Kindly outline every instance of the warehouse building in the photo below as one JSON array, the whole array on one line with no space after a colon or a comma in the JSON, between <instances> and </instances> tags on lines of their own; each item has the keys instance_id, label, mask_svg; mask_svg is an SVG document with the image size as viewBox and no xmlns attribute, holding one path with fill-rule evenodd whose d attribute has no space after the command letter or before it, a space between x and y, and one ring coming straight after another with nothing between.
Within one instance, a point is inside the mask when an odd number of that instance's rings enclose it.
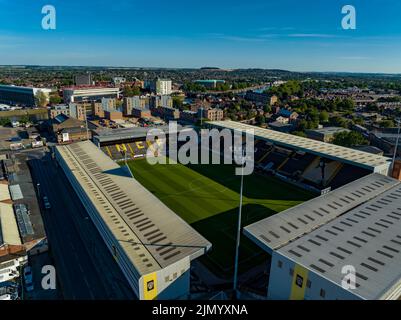
<instances>
[{"instance_id":1,"label":"warehouse building","mask_svg":"<svg viewBox=\"0 0 401 320\"><path fill-rule=\"evenodd\" d=\"M267 295L268 299L345 300L373 300L382 299L395 300L401 297L401 181L378 174L371 174L336 190L248 226L244 228L244 233L259 246L272 255Z\"/></svg>"},{"instance_id":2,"label":"warehouse building","mask_svg":"<svg viewBox=\"0 0 401 320\"><path fill-rule=\"evenodd\" d=\"M86 209L127 280L140 300L185 298L189 293L191 261L206 253L211 248L211 244L134 179L126 167L121 167L108 157L90 141L86 141L64 146L58 146L55 150L56 158Z\"/></svg>"},{"instance_id":3,"label":"warehouse building","mask_svg":"<svg viewBox=\"0 0 401 320\"><path fill-rule=\"evenodd\" d=\"M120 89L112 87L82 87L76 86L78 87L63 88L63 94L64 102L68 104L76 102L89 102L98 101L104 98L119 98Z\"/></svg>"},{"instance_id":4,"label":"warehouse building","mask_svg":"<svg viewBox=\"0 0 401 320\"><path fill-rule=\"evenodd\" d=\"M36 106L36 102L35 98L38 92L43 92L48 100L51 89L41 88L26 87L7 85L0 85L0 103L3 103L11 105L18 105L28 107L32 107Z\"/></svg>"},{"instance_id":5,"label":"warehouse building","mask_svg":"<svg viewBox=\"0 0 401 320\"><path fill-rule=\"evenodd\" d=\"M20 267L26 264L28 258L26 249L23 245L20 237L18 225L11 201L11 196L7 184L0 183L0 283L2 282L9 281L18 277L19 273Z\"/></svg>"}]
</instances>

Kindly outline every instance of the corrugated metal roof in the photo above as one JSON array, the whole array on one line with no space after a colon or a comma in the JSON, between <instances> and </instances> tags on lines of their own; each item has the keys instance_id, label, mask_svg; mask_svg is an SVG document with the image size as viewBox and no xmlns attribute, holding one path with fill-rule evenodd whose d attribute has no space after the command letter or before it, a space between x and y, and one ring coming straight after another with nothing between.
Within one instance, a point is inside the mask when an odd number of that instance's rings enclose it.
<instances>
[{"instance_id":1,"label":"corrugated metal roof","mask_svg":"<svg viewBox=\"0 0 401 320\"><path fill-rule=\"evenodd\" d=\"M6 184L0 183L0 201L11 200L10 192L9 190L9 186Z\"/></svg>"},{"instance_id":2,"label":"corrugated metal roof","mask_svg":"<svg viewBox=\"0 0 401 320\"><path fill-rule=\"evenodd\" d=\"M373 198L392 187L401 183L397 180L378 174L371 174L333 191L289 209L273 216L267 218L245 227L244 232L268 250L273 250L277 249L323 225L352 209Z\"/></svg>"},{"instance_id":3,"label":"corrugated metal roof","mask_svg":"<svg viewBox=\"0 0 401 320\"><path fill-rule=\"evenodd\" d=\"M138 182L93 144L89 140L65 146L58 146L57 149L80 184L90 198L102 218L122 247L139 273L144 274L158 270L165 267L186 257L193 259L203 254L211 248L211 244Z\"/></svg>"},{"instance_id":4,"label":"corrugated metal roof","mask_svg":"<svg viewBox=\"0 0 401 320\"><path fill-rule=\"evenodd\" d=\"M15 211L15 213L19 229L22 236L22 237L26 237L28 235L34 235L34 231L33 228L28 212L26 205L22 204L16 204L14 205Z\"/></svg>"},{"instance_id":5,"label":"corrugated metal roof","mask_svg":"<svg viewBox=\"0 0 401 320\"><path fill-rule=\"evenodd\" d=\"M397 184L387 191L383 190L381 194L332 221L278 250L279 253L320 275L341 286L344 275L341 271L343 266L350 265L356 269L356 288L351 292L367 300L389 298L401 285L401 185ZM398 297L393 295L393 299Z\"/></svg>"},{"instance_id":6,"label":"corrugated metal roof","mask_svg":"<svg viewBox=\"0 0 401 320\"><path fill-rule=\"evenodd\" d=\"M166 125L162 126L152 127L136 127L132 128L110 129L100 129L96 130L96 136L93 137L101 143L122 140L126 139L145 138L150 130L154 129L158 129L168 134L170 128ZM177 127L178 131L190 128L179 125Z\"/></svg>"},{"instance_id":7,"label":"corrugated metal roof","mask_svg":"<svg viewBox=\"0 0 401 320\"><path fill-rule=\"evenodd\" d=\"M16 220L15 217L12 205L10 204L0 203L0 209L1 231L4 243L12 245L22 245L21 241Z\"/></svg>"},{"instance_id":8,"label":"corrugated metal roof","mask_svg":"<svg viewBox=\"0 0 401 320\"><path fill-rule=\"evenodd\" d=\"M296 136L271 130L232 121L212 121L207 124L220 128L225 128L235 130L240 130L244 131L248 129L254 130L254 134L256 138L268 141L279 145L307 152L328 158L357 166L377 172L380 172L389 168L391 162L390 158L385 157L357 150L343 147L310 139Z\"/></svg>"},{"instance_id":9,"label":"corrugated metal roof","mask_svg":"<svg viewBox=\"0 0 401 320\"><path fill-rule=\"evenodd\" d=\"M20 185L12 185L10 186L9 187L9 192L10 190L12 200L14 201L18 200L23 199L23 195L21 190Z\"/></svg>"}]
</instances>

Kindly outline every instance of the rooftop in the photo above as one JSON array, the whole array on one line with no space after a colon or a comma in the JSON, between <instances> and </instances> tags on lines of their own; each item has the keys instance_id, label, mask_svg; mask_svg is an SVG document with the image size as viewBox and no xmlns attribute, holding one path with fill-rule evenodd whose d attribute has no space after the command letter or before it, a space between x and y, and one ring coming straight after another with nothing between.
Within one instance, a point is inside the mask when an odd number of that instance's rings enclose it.
<instances>
[{"instance_id":1,"label":"rooftop","mask_svg":"<svg viewBox=\"0 0 401 320\"><path fill-rule=\"evenodd\" d=\"M91 142L87 141L64 146L58 146L57 148L67 165L96 208L99 213L100 217L119 242L124 251L140 274L147 274L164 268L184 258L195 259L211 248L211 244L197 232L134 179L125 167L121 167L108 157Z\"/></svg>"},{"instance_id":2,"label":"rooftop","mask_svg":"<svg viewBox=\"0 0 401 320\"><path fill-rule=\"evenodd\" d=\"M222 128L226 128L234 130L253 130L256 139L266 140L275 144L280 145L335 160L361 167L376 172L380 172L388 170L391 160L390 158L385 157L335 145L293 135L249 125L232 121L210 121L209 124L216 127Z\"/></svg>"},{"instance_id":3,"label":"rooftop","mask_svg":"<svg viewBox=\"0 0 401 320\"><path fill-rule=\"evenodd\" d=\"M15 245L21 245L21 240L19 235L19 231L12 204L6 204L0 202L0 245L4 244Z\"/></svg>"},{"instance_id":4,"label":"rooftop","mask_svg":"<svg viewBox=\"0 0 401 320\"><path fill-rule=\"evenodd\" d=\"M356 267L356 289L352 292L364 299L385 299L397 294L394 290L395 286L399 286L401 282L401 209L401 183L397 180L377 174L372 174L346 186L292 208L284 212L258 222L245 228L245 233L266 250L274 250L292 260L298 264L341 286L343 275L340 269L347 264Z\"/></svg>"},{"instance_id":5,"label":"rooftop","mask_svg":"<svg viewBox=\"0 0 401 320\"><path fill-rule=\"evenodd\" d=\"M111 129L107 128L106 130L102 128L95 131L96 133L96 138L100 143L113 141L120 140L140 138L146 138L149 131L153 129L157 129L161 130L166 133L169 133L169 128L167 124L162 126L150 127L137 127L131 128ZM186 128L178 125L178 130L180 131Z\"/></svg>"},{"instance_id":6,"label":"rooftop","mask_svg":"<svg viewBox=\"0 0 401 320\"><path fill-rule=\"evenodd\" d=\"M341 127L322 127L324 128L317 129L307 130L308 132L319 133L325 135L332 135L337 133L345 131L348 132L351 130Z\"/></svg>"}]
</instances>

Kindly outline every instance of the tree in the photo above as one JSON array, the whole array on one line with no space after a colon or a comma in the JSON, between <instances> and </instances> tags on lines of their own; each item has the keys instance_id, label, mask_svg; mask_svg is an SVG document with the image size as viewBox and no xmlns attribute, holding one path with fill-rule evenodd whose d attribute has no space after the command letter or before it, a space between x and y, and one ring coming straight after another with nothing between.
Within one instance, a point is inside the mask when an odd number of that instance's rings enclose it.
<instances>
[{"instance_id":1,"label":"tree","mask_svg":"<svg viewBox=\"0 0 401 320\"><path fill-rule=\"evenodd\" d=\"M321 111L319 117L320 122L325 123L323 122L328 122L329 120L329 115L327 111Z\"/></svg>"},{"instance_id":2,"label":"tree","mask_svg":"<svg viewBox=\"0 0 401 320\"><path fill-rule=\"evenodd\" d=\"M346 128L348 127L348 123L346 119L337 116L330 119L330 124L334 126L342 127Z\"/></svg>"},{"instance_id":3,"label":"tree","mask_svg":"<svg viewBox=\"0 0 401 320\"><path fill-rule=\"evenodd\" d=\"M334 136L333 144L334 144L346 147L351 147L359 145L364 145L368 144L368 142L363 136L361 133L353 131L347 132L348 131L344 131L336 134Z\"/></svg>"},{"instance_id":4,"label":"tree","mask_svg":"<svg viewBox=\"0 0 401 320\"><path fill-rule=\"evenodd\" d=\"M49 99L50 104L55 105L59 104L64 100L58 95L51 95Z\"/></svg>"},{"instance_id":5,"label":"tree","mask_svg":"<svg viewBox=\"0 0 401 320\"><path fill-rule=\"evenodd\" d=\"M11 124L11 120L8 118L0 118L0 126L7 126Z\"/></svg>"},{"instance_id":6,"label":"tree","mask_svg":"<svg viewBox=\"0 0 401 320\"><path fill-rule=\"evenodd\" d=\"M138 86L134 86L132 89L132 94L135 96L139 96L141 94L141 90Z\"/></svg>"},{"instance_id":7,"label":"tree","mask_svg":"<svg viewBox=\"0 0 401 320\"><path fill-rule=\"evenodd\" d=\"M183 105L183 98L177 96L173 96L172 98L173 106L176 109L182 109Z\"/></svg>"},{"instance_id":8,"label":"tree","mask_svg":"<svg viewBox=\"0 0 401 320\"><path fill-rule=\"evenodd\" d=\"M272 109L270 105L271 104L266 104L268 105L265 105L263 110L264 110L265 113L271 113Z\"/></svg>"},{"instance_id":9,"label":"tree","mask_svg":"<svg viewBox=\"0 0 401 320\"><path fill-rule=\"evenodd\" d=\"M140 88L136 86L132 87L129 86L125 86L123 90L123 93L124 97L130 97L137 96L141 94L141 92Z\"/></svg>"},{"instance_id":10,"label":"tree","mask_svg":"<svg viewBox=\"0 0 401 320\"><path fill-rule=\"evenodd\" d=\"M19 120L19 121L21 124L25 124L29 122L30 122L30 120L28 116L29 115L26 115L22 116Z\"/></svg>"},{"instance_id":11,"label":"tree","mask_svg":"<svg viewBox=\"0 0 401 320\"><path fill-rule=\"evenodd\" d=\"M379 123L380 127L385 128L390 128L395 126L394 121L392 120L384 120Z\"/></svg>"},{"instance_id":12,"label":"tree","mask_svg":"<svg viewBox=\"0 0 401 320\"><path fill-rule=\"evenodd\" d=\"M48 102L48 98L46 94L43 91L39 90L35 95L35 99L36 105L40 107L44 107L46 106Z\"/></svg>"},{"instance_id":13,"label":"tree","mask_svg":"<svg viewBox=\"0 0 401 320\"><path fill-rule=\"evenodd\" d=\"M255 118L256 124L261 125L265 124L266 122L265 117L262 115L257 115Z\"/></svg>"}]
</instances>

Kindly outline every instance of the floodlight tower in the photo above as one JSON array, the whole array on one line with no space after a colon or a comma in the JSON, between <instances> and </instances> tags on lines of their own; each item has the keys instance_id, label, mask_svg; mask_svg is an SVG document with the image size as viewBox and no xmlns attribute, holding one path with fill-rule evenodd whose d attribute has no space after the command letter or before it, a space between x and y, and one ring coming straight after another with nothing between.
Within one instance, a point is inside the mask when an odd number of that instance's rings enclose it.
<instances>
[{"instance_id":1,"label":"floodlight tower","mask_svg":"<svg viewBox=\"0 0 401 320\"><path fill-rule=\"evenodd\" d=\"M397 134L396 143L393 156L392 163L392 170L393 170L395 163L395 161L397 153L399 141L401 125L401 119L396 119L397 124L398 128Z\"/></svg>"},{"instance_id":2,"label":"floodlight tower","mask_svg":"<svg viewBox=\"0 0 401 320\"><path fill-rule=\"evenodd\" d=\"M234 298L236 298L237 294L238 271L238 270L239 248L240 244L241 226L242 218L242 214L243 192L243 179L244 175L245 155L245 150L242 150L242 161L241 174L240 195L240 200L238 216L237 234L236 243L235 265L234 276L233 286L233 290Z\"/></svg>"}]
</instances>

